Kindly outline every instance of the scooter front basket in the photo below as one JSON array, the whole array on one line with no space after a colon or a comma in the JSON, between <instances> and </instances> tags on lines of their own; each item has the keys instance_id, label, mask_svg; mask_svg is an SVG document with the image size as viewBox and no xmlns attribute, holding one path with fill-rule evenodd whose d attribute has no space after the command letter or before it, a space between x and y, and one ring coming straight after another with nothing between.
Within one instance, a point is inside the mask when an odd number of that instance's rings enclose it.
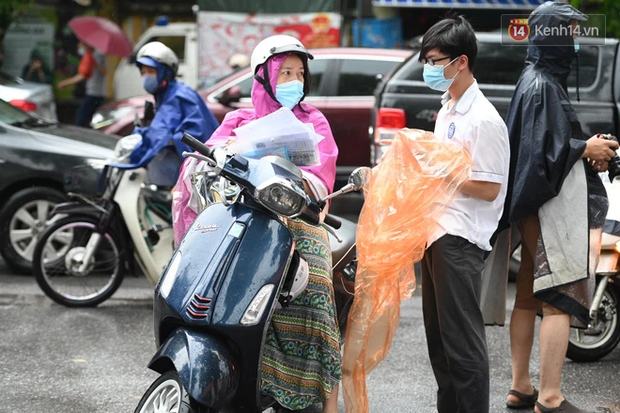
<instances>
[{"instance_id":1,"label":"scooter front basket","mask_svg":"<svg viewBox=\"0 0 620 413\"><path fill-rule=\"evenodd\" d=\"M95 197L99 195L99 182L101 171L96 169L89 165L78 165L68 170L64 175L64 180L63 184L65 193L77 193L87 197Z\"/></svg>"}]
</instances>

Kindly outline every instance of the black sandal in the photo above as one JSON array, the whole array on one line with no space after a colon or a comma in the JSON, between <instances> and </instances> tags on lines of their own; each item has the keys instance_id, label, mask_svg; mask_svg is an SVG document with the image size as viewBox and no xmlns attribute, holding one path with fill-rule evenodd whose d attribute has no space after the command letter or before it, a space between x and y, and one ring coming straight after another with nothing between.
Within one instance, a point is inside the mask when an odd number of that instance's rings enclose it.
<instances>
[{"instance_id":1,"label":"black sandal","mask_svg":"<svg viewBox=\"0 0 620 413\"><path fill-rule=\"evenodd\" d=\"M519 402L513 402L507 401L506 404L507 407L513 409L529 409L534 408L538 397L538 392L534 386L534 390L533 394L527 395L519 392L515 390L511 389L508 394L513 395L519 398Z\"/></svg>"},{"instance_id":2,"label":"black sandal","mask_svg":"<svg viewBox=\"0 0 620 413\"><path fill-rule=\"evenodd\" d=\"M548 408L538 402L534 403L542 413L589 413L586 411L578 408L570 403L565 399L558 407L552 408Z\"/></svg>"}]
</instances>

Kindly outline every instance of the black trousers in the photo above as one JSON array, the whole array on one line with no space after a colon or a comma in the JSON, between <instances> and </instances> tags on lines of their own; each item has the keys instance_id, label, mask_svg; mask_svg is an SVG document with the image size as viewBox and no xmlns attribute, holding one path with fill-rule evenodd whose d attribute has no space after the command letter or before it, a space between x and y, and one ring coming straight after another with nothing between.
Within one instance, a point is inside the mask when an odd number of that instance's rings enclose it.
<instances>
[{"instance_id":1,"label":"black trousers","mask_svg":"<svg viewBox=\"0 0 620 413\"><path fill-rule=\"evenodd\" d=\"M78 109L76 116L75 125L89 128L93 116L99 106L103 103L105 99L104 97L85 95Z\"/></svg>"},{"instance_id":2,"label":"black trousers","mask_svg":"<svg viewBox=\"0 0 620 413\"><path fill-rule=\"evenodd\" d=\"M431 363L438 386L437 407L439 413L489 413L489 365L484 322L480 306L482 272L484 265L484 251L475 245L460 237L445 235L428 248L421 263L423 310L428 350Z\"/></svg>"}]
</instances>

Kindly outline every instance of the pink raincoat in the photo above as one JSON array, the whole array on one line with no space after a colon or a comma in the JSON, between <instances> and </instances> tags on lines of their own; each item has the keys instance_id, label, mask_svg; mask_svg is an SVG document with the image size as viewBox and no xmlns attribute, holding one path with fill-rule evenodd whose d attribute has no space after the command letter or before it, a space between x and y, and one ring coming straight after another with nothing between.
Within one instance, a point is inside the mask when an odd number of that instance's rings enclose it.
<instances>
[{"instance_id":1,"label":"pink raincoat","mask_svg":"<svg viewBox=\"0 0 620 413\"><path fill-rule=\"evenodd\" d=\"M329 123L323 114L317 109L305 103L294 106L293 113L302 123L312 123L316 132L325 138L319 143L320 159L320 165L305 167L299 168L313 174L322 182L330 193L333 191L336 173L336 162L338 151ZM281 108L283 106L271 98L261 83L254 79L251 95L254 109L241 109L228 113L221 124L206 143L210 146L221 146L225 145L229 137L235 137L234 129L270 114ZM177 245L198 214L188 206L191 192L190 183L184 179L188 159L181 166L180 176L173 197L173 214L175 245ZM284 60L292 54L275 55L267 61L271 87L275 94L277 82L277 74ZM264 69L260 67L258 73L262 78Z\"/></svg>"}]
</instances>

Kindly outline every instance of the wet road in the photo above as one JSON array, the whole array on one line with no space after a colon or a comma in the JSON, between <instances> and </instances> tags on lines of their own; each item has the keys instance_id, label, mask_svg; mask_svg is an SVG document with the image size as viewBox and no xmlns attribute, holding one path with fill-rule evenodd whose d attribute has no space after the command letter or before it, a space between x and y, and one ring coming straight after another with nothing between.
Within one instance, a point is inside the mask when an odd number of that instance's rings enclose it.
<instances>
[{"instance_id":1,"label":"wet road","mask_svg":"<svg viewBox=\"0 0 620 413\"><path fill-rule=\"evenodd\" d=\"M31 277L11 275L0 261L0 375L0 412L67 413L110 413L133 412L142 394L157 376L145 368L155 349L152 334L152 288L144 278L128 277L113 298L95 309L69 309L56 304L42 294ZM371 412L433 412L436 387L427 357L421 308L421 296L418 290L413 298L403 303L401 324L387 360L371 373L368 382ZM564 374L564 393L574 404L596 413L620 413L620 347L597 363L579 364L568 361ZM510 384L510 368L508 328L487 328L491 365L491 412L508 412L503 403ZM537 341L532 364L532 373L538 377ZM340 400L340 410L344 413L344 405ZM319 413L321 409L307 409Z\"/></svg>"}]
</instances>

